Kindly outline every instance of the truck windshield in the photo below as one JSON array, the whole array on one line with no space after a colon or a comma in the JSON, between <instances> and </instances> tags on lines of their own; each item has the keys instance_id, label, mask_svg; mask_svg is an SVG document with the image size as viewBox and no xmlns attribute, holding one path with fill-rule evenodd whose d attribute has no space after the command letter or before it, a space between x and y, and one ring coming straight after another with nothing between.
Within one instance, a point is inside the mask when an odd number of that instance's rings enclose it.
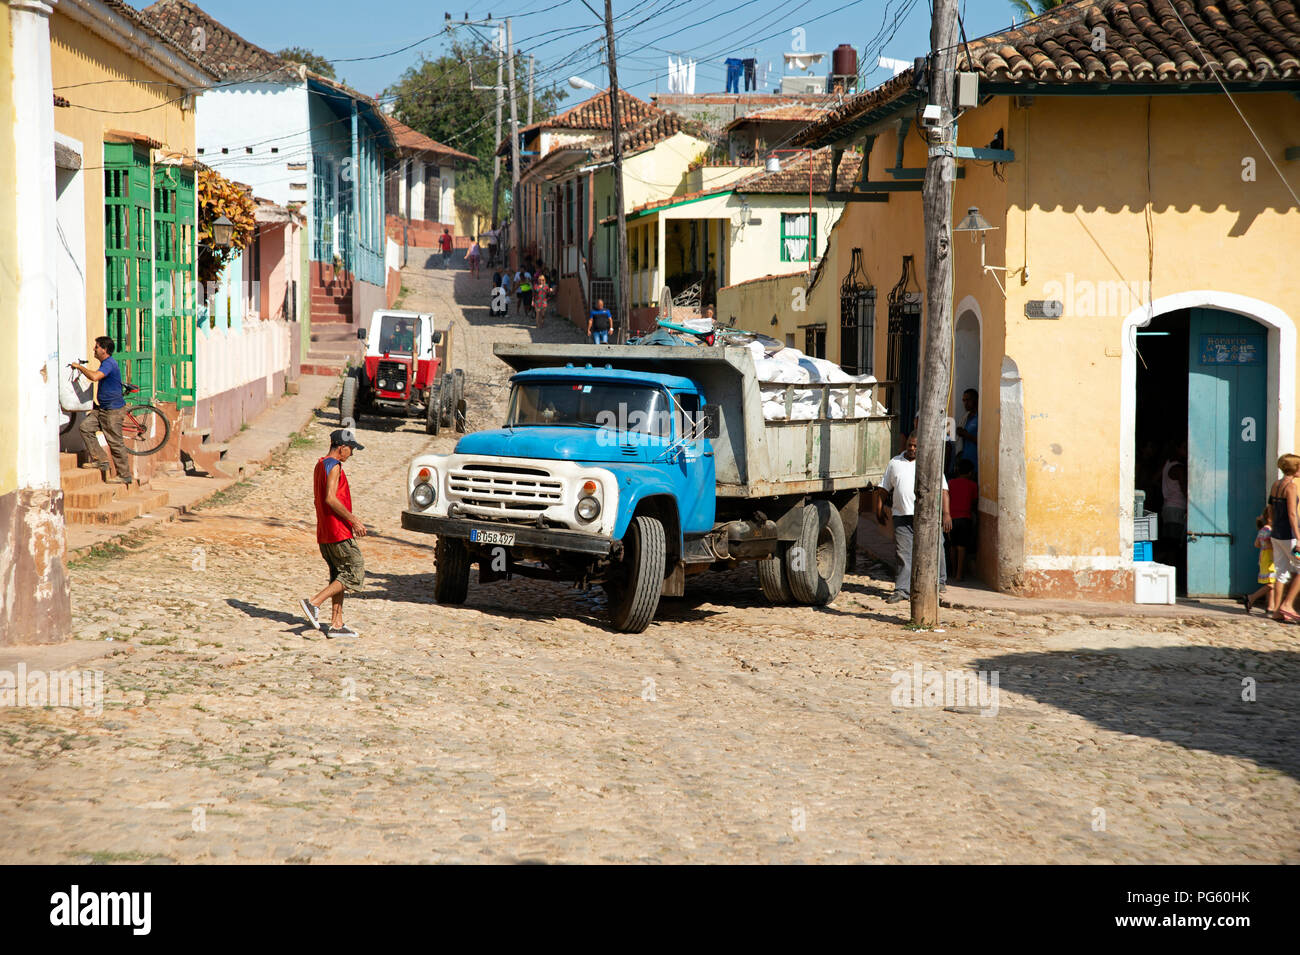
<instances>
[{"instance_id":1,"label":"truck windshield","mask_svg":"<svg viewBox=\"0 0 1300 955\"><path fill-rule=\"evenodd\" d=\"M519 382L513 388L507 427L544 426L564 426L591 427L629 432L668 439L671 435L671 416L666 396L656 387L593 381Z\"/></svg>"}]
</instances>

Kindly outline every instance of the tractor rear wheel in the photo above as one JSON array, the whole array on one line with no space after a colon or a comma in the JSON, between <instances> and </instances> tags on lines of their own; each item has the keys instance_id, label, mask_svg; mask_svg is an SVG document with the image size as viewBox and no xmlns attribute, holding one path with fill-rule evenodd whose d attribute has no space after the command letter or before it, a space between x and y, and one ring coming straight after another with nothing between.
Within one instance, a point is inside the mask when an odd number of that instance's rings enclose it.
<instances>
[{"instance_id":1,"label":"tractor rear wheel","mask_svg":"<svg viewBox=\"0 0 1300 955\"><path fill-rule=\"evenodd\" d=\"M427 434L436 436L440 432L441 420L441 399L439 386L435 385L430 387L426 404L426 418L425 429Z\"/></svg>"}]
</instances>

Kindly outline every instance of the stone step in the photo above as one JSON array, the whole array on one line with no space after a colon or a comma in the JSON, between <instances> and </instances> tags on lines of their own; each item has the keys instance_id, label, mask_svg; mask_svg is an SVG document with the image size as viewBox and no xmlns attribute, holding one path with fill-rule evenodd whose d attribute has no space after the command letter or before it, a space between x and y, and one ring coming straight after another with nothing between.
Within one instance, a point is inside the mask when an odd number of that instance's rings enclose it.
<instances>
[{"instance_id":1,"label":"stone step","mask_svg":"<svg viewBox=\"0 0 1300 955\"><path fill-rule=\"evenodd\" d=\"M304 362L300 366L300 374L307 375L317 375L337 377L343 373L346 367L346 363L341 361L332 361L320 360Z\"/></svg>"},{"instance_id":2,"label":"stone step","mask_svg":"<svg viewBox=\"0 0 1300 955\"><path fill-rule=\"evenodd\" d=\"M92 509L65 508L65 519L67 523L82 524L121 525L139 517L143 511L140 501L128 497L118 500L114 500Z\"/></svg>"},{"instance_id":3,"label":"stone step","mask_svg":"<svg viewBox=\"0 0 1300 955\"><path fill-rule=\"evenodd\" d=\"M59 459L60 471L74 470L78 468L78 455L75 453L60 452Z\"/></svg>"},{"instance_id":4,"label":"stone step","mask_svg":"<svg viewBox=\"0 0 1300 955\"><path fill-rule=\"evenodd\" d=\"M113 483L111 484L101 484L72 491L65 490L65 508L72 508L82 510L91 510L99 508L112 501L129 496L128 490L124 485Z\"/></svg>"},{"instance_id":5,"label":"stone step","mask_svg":"<svg viewBox=\"0 0 1300 955\"><path fill-rule=\"evenodd\" d=\"M195 435L204 441L211 436L211 428L198 428L182 426L182 435Z\"/></svg>"},{"instance_id":6,"label":"stone step","mask_svg":"<svg viewBox=\"0 0 1300 955\"><path fill-rule=\"evenodd\" d=\"M60 484L65 493L102 484L103 478L98 470L92 469L77 469L75 470L64 470L60 472Z\"/></svg>"}]
</instances>

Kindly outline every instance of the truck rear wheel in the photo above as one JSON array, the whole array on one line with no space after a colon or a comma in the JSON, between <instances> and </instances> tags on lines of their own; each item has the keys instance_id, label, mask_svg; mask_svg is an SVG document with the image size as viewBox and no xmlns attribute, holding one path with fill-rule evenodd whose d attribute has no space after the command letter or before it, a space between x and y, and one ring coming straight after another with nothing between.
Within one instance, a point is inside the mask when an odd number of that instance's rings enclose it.
<instances>
[{"instance_id":1,"label":"truck rear wheel","mask_svg":"<svg viewBox=\"0 0 1300 955\"><path fill-rule=\"evenodd\" d=\"M618 632L642 633L654 618L663 585L666 547L666 540L663 525L657 518L637 515L624 539L624 556L620 566L615 570L616 578L606 583L611 623Z\"/></svg>"},{"instance_id":2,"label":"truck rear wheel","mask_svg":"<svg viewBox=\"0 0 1300 955\"><path fill-rule=\"evenodd\" d=\"M779 555L757 561L758 578L763 594L770 603L779 605L790 604L793 600L783 562L783 556Z\"/></svg>"},{"instance_id":3,"label":"truck rear wheel","mask_svg":"<svg viewBox=\"0 0 1300 955\"><path fill-rule=\"evenodd\" d=\"M455 386L453 405L454 428L457 433L464 433L467 429L467 419L466 406L464 398L464 390L465 376L462 369L455 369L453 375Z\"/></svg>"},{"instance_id":4,"label":"truck rear wheel","mask_svg":"<svg viewBox=\"0 0 1300 955\"><path fill-rule=\"evenodd\" d=\"M438 538L435 549L435 598L439 604L462 604L467 597L470 566L468 548L462 540Z\"/></svg>"},{"instance_id":5,"label":"truck rear wheel","mask_svg":"<svg viewBox=\"0 0 1300 955\"><path fill-rule=\"evenodd\" d=\"M846 555L846 548L843 524L837 511L829 501L818 500L806 505L799 537L786 553L785 567L792 596L797 602L807 605L827 605L837 596L842 586Z\"/></svg>"},{"instance_id":6,"label":"truck rear wheel","mask_svg":"<svg viewBox=\"0 0 1300 955\"><path fill-rule=\"evenodd\" d=\"M440 404L441 426L448 428L453 427L453 404L455 396L455 382L451 373L445 373L441 378L439 387L440 397Z\"/></svg>"}]
</instances>

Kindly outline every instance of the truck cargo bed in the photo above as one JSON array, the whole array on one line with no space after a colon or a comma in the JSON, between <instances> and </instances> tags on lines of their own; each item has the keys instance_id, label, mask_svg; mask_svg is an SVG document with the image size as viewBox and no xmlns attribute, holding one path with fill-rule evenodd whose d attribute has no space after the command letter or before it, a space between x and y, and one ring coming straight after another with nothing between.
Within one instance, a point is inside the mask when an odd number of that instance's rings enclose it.
<instances>
[{"instance_id":1,"label":"truck cargo bed","mask_svg":"<svg viewBox=\"0 0 1300 955\"><path fill-rule=\"evenodd\" d=\"M791 391L821 391L822 399L813 419L764 420L760 387L750 350L743 347L636 346L497 344L493 353L516 371L547 367L604 367L678 375L696 381L704 391L707 402L721 406L720 436L712 441L719 497L756 498L796 494L816 494L868 486L880 481L890 455L891 416L883 413L857 417L855 397L865 389L870 391L870 407L877 408L877 384L799 383L779 386L766 382L766 388L785 387L786 408L791 406ZM828 417L830 391L838 392L846 417Z\"/></svg>"}]
</instances>

